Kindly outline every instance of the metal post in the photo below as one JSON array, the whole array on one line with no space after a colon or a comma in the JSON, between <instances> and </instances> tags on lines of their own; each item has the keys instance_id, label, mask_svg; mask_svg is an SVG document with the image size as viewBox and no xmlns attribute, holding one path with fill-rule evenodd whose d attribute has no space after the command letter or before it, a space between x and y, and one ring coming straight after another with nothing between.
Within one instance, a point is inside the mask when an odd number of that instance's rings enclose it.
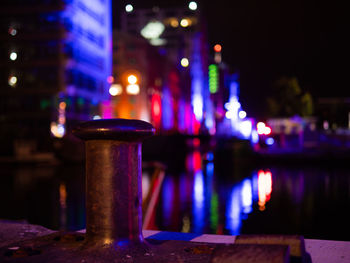
<instances>
[{"instance_id":1,"label":"metal post","mask_svg":"<svg viewBox=\"0 0 350 263\"><path fill-rule=\"evenodd\" d=\"M86 151L86 241L88 245L121 244L130 243L135 244L143 242L142 227L142 215L141 164L142 160L141 153L141 140L154 134L155 130L152 125L146 122L137 120L115 119L111 120L101 120L91 121L83 123L73 130L73 134L85 141Z\"/></svg>"}]
</instances>

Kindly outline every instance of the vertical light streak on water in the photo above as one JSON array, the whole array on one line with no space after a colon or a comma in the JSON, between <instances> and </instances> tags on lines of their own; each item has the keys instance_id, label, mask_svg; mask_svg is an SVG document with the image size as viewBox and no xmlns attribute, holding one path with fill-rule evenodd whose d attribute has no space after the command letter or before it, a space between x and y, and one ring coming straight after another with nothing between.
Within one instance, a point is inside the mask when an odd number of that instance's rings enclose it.
<instances>
[{"instance_id":1,"label":"vertical light streak on water","mask_svg":"<svg viewBox=\"0 0 350 263\"><path fill-rule=\"evenodd\" d=\"M198 170L195 174L194 180L193 199L193 227L192 232L197 233L202 233L204 225L204 203L205 199L204 194L204 180L202 170Z\"/></svg>"}]
</instances>

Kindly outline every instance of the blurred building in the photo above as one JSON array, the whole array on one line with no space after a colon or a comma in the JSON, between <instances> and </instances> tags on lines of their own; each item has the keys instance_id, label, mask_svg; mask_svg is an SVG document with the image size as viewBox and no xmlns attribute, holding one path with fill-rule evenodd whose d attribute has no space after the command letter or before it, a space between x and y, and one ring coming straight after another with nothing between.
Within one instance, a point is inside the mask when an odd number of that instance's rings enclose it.
<instances>
[{"instance_id":1,"label":"blurred building","mask_svg":"<svg viewBox=\"0 0 350 263\"><path fill-rule=\"evenodd\" d=\"M121 29L122 31L135 36L141 36L146 39L177 66L180 76L179 82L180 92L180 97L178 100L178 105L171 114L181 122L186 122L185 118L191 126L188 133L199 133L200 129L205 129L205 117L208 110L206 102L208 101L209 94L208 85L208 47L205 21L201 15L200 10L194 2L189 6L180 6L176 8L167 8L157 7L146 9L133 8L131 5L127 5L121 16ZM167 94L169 94L169 98L173 96L170 87L163 87L163 104L167 103ZM177 113L175 109L179 109Z\"/></svg>"},{"instance_id":2,"label":"blurred building","mask_svg":"<svg viewBox=\"0 0 350 263\"><path fill-rule=\"evenodd\" d=\"M108 98L109 78L111 71L112 58L111 19L111 0L2 0L0 4L1 47L0 78L0 135L1 147L0 154L14 153L18 155L30 153L34 151L45 151L50 149L50 142L53 137L63 137L68 129L77 121L90 119L95 115L99 114L99 104Z\"/></svg>"},{"instance_id":3,"label":"blurred building","mask_svg":"<svg viewBox=\"0 0 350 263\"><path fill-rule=\"evenodd\" d=\"M139 36L131 35L124 32L114 31L113 36L113 82L110 89L111 100L104 105L102 116L104 118L116 118L139 119L151 122L155 127L158 132L172 132L185 131L185 126L179 119L180 83L180 73L178 69L170 59L153 46L149 44L147 40Z\"/></svg>"}]
</instances>

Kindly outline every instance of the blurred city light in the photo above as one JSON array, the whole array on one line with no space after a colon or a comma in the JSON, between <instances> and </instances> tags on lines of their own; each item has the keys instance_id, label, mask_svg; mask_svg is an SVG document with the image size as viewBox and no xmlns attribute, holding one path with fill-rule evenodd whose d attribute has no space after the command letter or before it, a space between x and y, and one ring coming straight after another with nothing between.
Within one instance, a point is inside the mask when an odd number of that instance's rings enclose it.
<instances>
[{"instance_id":1,"label":"blurred city light","mask_svg":"<svg viewBox=\"0 0 350 263\"><path fill-rule=\"evenodd\" d=\"M183 27L187 27L191 24L190 23L189 19L184 18L184 20L183 18L180 22L180 25Z\"/></svg>"},{"instance_id":2,"label":"blurred city light","mask_svg":"<svg viewBox=\"0 0 350 263\"><path fill-rule=\"evenodd\" d=\"M125 7L126 12L132 12L134 8L133 7L131 4L127 4Z\"/></svg>"},{"instance_id":3,"label":"blurred city light","mask_svg":"<svg viewBox=\"0 0 350 263\"><path fill-rule=\"evenodd\" d=\"M112 76L108 76L107 81L110 85L111 84L114 82L114 77Z\"/></svg>"},{"instance_id":4,"label":"blurred city light","mask_svg":"<svg viewBox=\"0 0 350 263\"><path fill-rule=\"evenodd\" d=\"M127 86L126 91L129 95L135 95L139 94L140 90L140 89L139 85L135 84L131 84Z\"/></svg>"},{"instance_id":5,"label":"blurred city light","mask_svg":"<svg viewBox=\"0 0 350 263\"><path fill-rule=\"evenodd\" d=\"M210 64L208 68L209 68L209 74L208 72L209 78L209 89L210 93L216 93L218 90L218 66L214 64Z\"/></svg>"},{"instance_id":6,"label":"blurred city light","mask_svg":"<svg viewBox=\"0 0 350 263\"><path fill-rule=\"evenodd\" d=\"M66 103L64 102L60 102L59 105L59 109L61 110L65 110L66 108Z\"/></svg>"},{"instance_id":7,"label":"blurred city light","mask_svg":"<svg viewBox=\"0 0 350 263\"><path fill-rule=\"evenodd\" d=\"M136 84L138 80L138 78L134 75L129 75L127 78L128 83L131 84Z\"/></svg>"},{"instance_id":8,"label":"blurred city light","mask_svg":"<svg viewBox=\"0 0 350 263\"><path fill-rule=\"evenodd\" d=\"M10 76L8 80L8 84L13 87L16 85L17 81L17 77L15 76Z\"/></svg>"},{"instance_id":9,"label":"blurred city light","mask_svg":"<svg viewBox=\"0 0 350 263\"><path fill-rule=\"evenodd\" d=\"M256 130L252 130L251 138L251 142L254 144L258 143L259 141L259 136Z\"/></svg>"},{"instance_id":10,"label":"blurred city light","mask_svg":"<svg viewBox=\"0 0 350 263\"><path fill-rule=\"evenodd\" d=\"M231 119L233 115L233 112L229 111L228 110L225 114L225 116L227 119Z\"/></svg>"},{"instance_id":11,"label":"blurred city light","mask_svg":"<svg viewBox=\"0 0 350 263\"><path fill-rule=\"evenodd\" d=\"M258 203L259 207L259 210L264 211L265 209L265 205L270 199L270 198L272 191L272 175L270 171L263 172L265 171L261 170L258 173L258 193L259 199Z\"/></svg>"},{"instance_id":12,"label":"blurred city light","mask_svg":"<svg viewBox=\"0 0 350 263\"><path fill-rule=\"evenodd\" d=\"M189 60L186 58L182 58L180 64L181 62L181 66L184 67L188 67L189 65Z\"/></svg>"},{"instance_id":13,"label":"blurred city light","mask_svg":"<svg viewBox=\"0 0 350 263\"><path fill-rule=\"evenodd\" d=\"M266 135L270 135L272 131L272 129L268 126L267 125L264 129L264 134Z\"/></svg>"},{"instance_id":14,"label":"blurred city light","mask_svg":"<svg viewBox=\"0 0 350 263\"><path fill-rule=\"evenodd\" d=\"M15 36L17 34L17 30L12 27L10 27L8 31L10 35Z\"/></svg>"},{"instance_id":15,"label":"blurred city light","mask_svg":"<svg viewBox=\"0 0 350 263\"><path fill-rule=\"evenodd\" d=\"M241 193L243 213L247 214L251 212L252 210L253 199L252 188L252 183L250 179L244 179L242 183Z\"/></svg>"},{"instance_id":16,"label":"blurred city light","mask_svg":"<svg viewBox=\"0 0 350 263\"><path fill-rule=\"evenodd\" d=\"M252 122L249 120L244 120L246 121L239 122L239 130L243 137L246 139L250 138L250 137L252 133Z\"/></svg>"},{"instance_id":17,"label":"blurred city light","mask_svg":"<svg viewBox=\"0 0 350 263\"><path fill-rule=\"evenodd\" d=\"M65 134L65 129L64 125L60 124L58 124L55 122L51 122L50 130L53 136L58 138L62 138Z\"/></svg>"},{"instance_id":18,"label":"blurred city light","mask_svg":"<svg viewBox=\"0 0 350 263\"><path fill-rule=\"evenodd\" d=\"M95 115L94 117L93 115L93 120L97 120L102 118L101 117L100 115Z\"/></svg>"},{"instance_id":19,"label":"blurred city light","mask_svg":"<svg viewBox=\"0 0 350 263\"><path fill-rule=\"evenodd\" d=\"M172 18L170 21L170 25L175 28L179 26L179 23L177 19L176 18Z\"/></svg>"},{"instance_id":20,"label":"blurred city light","mask_svg":"<svg viewBox=\"0 0 350 263\"><path fill-rule=\"evenodd\" d=\"M268 137L270 138L267 138L265 142L266 142L266 144L270 146L274 144L274 139L272 137Z\"/></svg>"},{"instance_id":21,"label":"blurred city light","mask_svg":"<svg viewBox=\"0 0 350 263\"><path fill-rule=\"evenodd\" d=\"M222 50L222 46L220 44L216 44L214 47L214 51L217 52L221 52Z\"/></svg>"},{"instance_id":22,"label":"blurred city light","mask_svg":"<svg viewBox=\"0 0 350 263\"><path fill-rule=\"evenodd\" d=\"M267 125L263 122L258 122L257 125L257 131L259 135L267 135L271 134L272 130L269 126L265 126Z\"/></svg>"},{"instance_id":23,"label":"blurred city light","mask_svg":"<svg viewBox=\"0 0 350 263\"><path fill-rule=\"evenodd\" d=\"M158 39L165 29L165 28L164 24L159 21L151 21L144 27L140 30L142 31L140 32L143 37L147 39Z\"/></svg>"},{"instance_id":24,"label":"blurred city light","mask_svg":"<svg viewBox=\"0 0 350 263\"><path fill-rule=\"evenodd\" d=\"M241 112L240 110L238 114L240 119L244 119L247 115L247 113L246 112L242 110Z\"/></svg>"},{"instance_id":25,"label":"blurred city light","mask_svg":"<svg viewBox=\"0 0 350 263\"><path fill-rule=\"evenodd\" d=\"M110 95L115 96L122 94L122 86L119 84L115 84L111 85L111 86L109 90Z\"/></svg>"},{"instance_id":26,"label":"blurred city light","mask_svg":"<svg viewBox=\"0 0 350 263\"><path fill-rule=\"evenodd\" d=\"M149 40L151 45L156 46L162 46L166 44L166 40L164 39L158 38L154 38L156 39L151 39Z\"/></svg>"},{"instance_id":27,"label":"blurred city light","mask_svg":"<svg viewBox=\"0 0 350 263\"><path fill-rule=\"evenodd\" d=\"M193 1L192 0L189 4L189 6L188 6L190 10L196 10L197 8L197 3Z\"/></svg>"},{"instance_id":28,"label":"blurred city light","mask_svg":"<svg viewBox=\"0 0 350 263\"><path fill-rule=\"evenodd\" d=\"M17 59L17 53L15 52L11 52L10 55L10 59L13 61Z\"/></svg>"}]
</instances>

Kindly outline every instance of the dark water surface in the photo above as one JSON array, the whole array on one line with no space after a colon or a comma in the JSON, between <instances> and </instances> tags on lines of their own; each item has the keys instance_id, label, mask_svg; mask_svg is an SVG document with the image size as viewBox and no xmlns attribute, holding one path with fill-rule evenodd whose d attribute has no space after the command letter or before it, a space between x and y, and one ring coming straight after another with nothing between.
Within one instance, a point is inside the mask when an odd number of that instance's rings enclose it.
<instances>
[{"instance_id":1,"label":"dark water surface","mask_svg":"<svg viewBox=\"0 0 350 263\"><path fill-rule=\"evenodd\" d=\"M234 234L301 234L307 238L337 240L350 240L348 233L350 219L349 215L350 205L350 167L326 166L292 166L266 165L255 167L254 163L243 166L228 160L225 164L211 161L214 156L210 153L205 155L195 151L187 156L185 168L181 171L166 171L155 207L148 212L152 215L147 222L147 229L201 233ZM84 166L68 164L56 166L34 165L10 165L0 164L0 218L7 219L26 220L30 223L42 225L51 229L79 230L85 227L85 195ZM144 197L148 195L152 188L152 173L146 170L143 174Z\"/></svg>"}]
</instances>

